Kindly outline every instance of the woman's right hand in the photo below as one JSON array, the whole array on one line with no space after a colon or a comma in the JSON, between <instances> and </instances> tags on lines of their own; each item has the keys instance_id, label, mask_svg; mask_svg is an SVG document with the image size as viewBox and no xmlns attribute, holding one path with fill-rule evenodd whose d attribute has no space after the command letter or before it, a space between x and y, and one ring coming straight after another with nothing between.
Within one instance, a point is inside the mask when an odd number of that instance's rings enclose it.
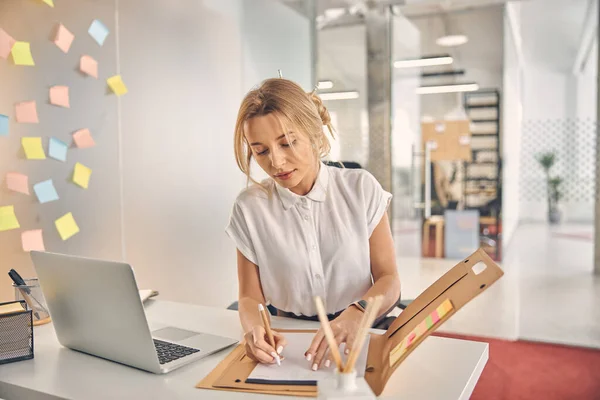
<instances>
[{"instance_id":1,"label":"woman's right hand","mask_svg":"<svg viewBox=\"0 0 600 400\"><path fill-rule=\"evenodd\" d=\"M255 361L268 364L276 362L275 357L277 355L281 355L282 352L287 343L283 335L275 331L272 331L275 343L275 349L269 344L266 332L263 326L258 325L244 335L246 355Z\"/></svg>"}]
</instances>

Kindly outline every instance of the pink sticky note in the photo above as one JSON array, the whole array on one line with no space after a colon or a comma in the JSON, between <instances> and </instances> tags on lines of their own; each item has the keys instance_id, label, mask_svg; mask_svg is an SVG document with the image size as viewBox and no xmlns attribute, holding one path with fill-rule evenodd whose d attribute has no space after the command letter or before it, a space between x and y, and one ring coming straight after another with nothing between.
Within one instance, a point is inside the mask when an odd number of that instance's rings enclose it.
<instances>
[{"instance_id":1,"label":"pink sticky note","mask_svg":"<svg viewBox=\"0 0 600 400\"><path fill-rule=\"evenodd\" d=\"M406 348L410 347L413 342L414 341L416 337L416 333L412 331L408 338Z\"/></svg>"},{"instance_id":2,"label":"pink sticky note","mask_svg":"<svg viewBox=\"0 0 600 400\"><path fill-rule=\"evenodd\" d=\"M67 54L74 39L74 35L63 25L59 23L53 43L65 53Z\"/></svg>"},{"instance_id":3,"label":"pink sticky note","mask_svg":"<svg viewBox=\"0 0 600 400\"><path fill-rule=\"evenodd\" d=\"M13 46L16 41L7 33L2 29L0 27L0 57L4 59L7 59L11 52Z\"/></svg>"},{"instance_id":4,"label":"pink sticky note","mask_svg":"<svg viewBox=\"0 0 600 400\"><path fill-rule=\"evenodd\" d=\"M97 79L98 77L98 64L96 60L89 56L85 55L81 57L80 62L80 71L84 73Z\"/></svg>"},{"instance_id":5,"label":"pink sticky note","mask_svg":"<svg viewBox=\"0 0 600 400\"><path fill-rule=\"evenodd\" d=\"M20 123L39 123L37 112L36 103L35 101L31 101L27 102L24 102L16 104L15 109L16 121Z\"/></svg>"},{"instance_id":6,"label":"pink sticky note","mask_svg":"<svg viewBox=\"0 0 600 400\"><path fill-rule=\"evenodd\" d=\"M81 129L73 134L73 138L75 143L78 148L88 148L93 147L95 146L95 142L89 130L90 129Z\"/></svg>"},{"instance_id":7,"label":"pink sticky note","mask_svg":"<svg viewBox=\"0 0 600 400\"><path fill-rule=\"evenodd\" d=\"M432 321L434 325L440 320L439 316L438 315L437 310L434 310L431 315Z\"/></svg>"},{"instance_id":8,"label":"pink sticky note","mask_svg":"<svg viewBox=\"0 0 600 400\"><path fill-rule=\"evenodd\" d=\"M30 194L28 184L28 177L23 174L12 172L6 173L6 182L8 189L17 192L29 195Z\"/></svg>"},{"instance_id":9,"label":"pink sticky note","mask_svg":"<svg viewBox=\"0 0 600 400\"><path fill-rule=\"evenodd\" d=\"M54 86L50 88L50 102L51 104L68 108L70 107L69 102L69 88L66 86Z\"/></svg>"},{"instance_id":10,"label":"pink sticky note","mask_svg":"<svg viewBox=\"0 0 600 400\"><path fill-rule=\"evenodd\" d=\"M39 230L31 230L22 232L22 246L24 251L27 252L34 250L35 251L45 251L45 248L43 239L42 230L38 229Z\"/></svg>"}]
</instances>

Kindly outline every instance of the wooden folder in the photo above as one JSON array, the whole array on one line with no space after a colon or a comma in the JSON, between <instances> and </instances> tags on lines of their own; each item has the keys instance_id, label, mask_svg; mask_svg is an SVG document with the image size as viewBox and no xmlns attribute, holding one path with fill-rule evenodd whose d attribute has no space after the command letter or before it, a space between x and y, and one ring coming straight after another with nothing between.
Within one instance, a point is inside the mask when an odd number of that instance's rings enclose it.
<instances>
[{"instance_id":1,"label":"wooden folder","mask_svg":"<svg viewBox=\"0 0 600 400\"><path fill-rule=\"evenodd\" d=\"M488 288L502 276L503 272L483 250L479 249L469 257L460 262L417 297L395 320L384 334L371 334L369 345L365 378L375 394L380 395L395 370L426 338L462 307L482 292ZM257 364L246 356L244 345L240 344L208 375L197 384L197 388L312 397L317 397L317 386L257 384L246 383L246 379ZM435 311L447 304L449 299L451 307L431 328L415 337L412 333L421 326L423 321ZM414 339L408 347L403 347L410 334ZM390 360L391 353L402 355L394 358ZM288 332L309 332L296 330ZM402 347L401 353L396 351Z\"/></svg>"}]
</instances>

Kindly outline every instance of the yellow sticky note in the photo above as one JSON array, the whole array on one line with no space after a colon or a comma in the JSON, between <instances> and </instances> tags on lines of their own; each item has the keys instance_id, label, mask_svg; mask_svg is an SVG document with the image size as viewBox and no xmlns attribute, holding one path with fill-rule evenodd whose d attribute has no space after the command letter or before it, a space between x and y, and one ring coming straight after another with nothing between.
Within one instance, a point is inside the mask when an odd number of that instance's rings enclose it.
<instances>
[{"instance_id":1,"label":"yellow sticky note","mask_svg":"<svg viewBox=\"0 0 600 400\"><path fill-rule=\"evenodd\" d=\"M42 0L43 2L49 6L49 7L54 8L54 5L53 0Z\"/></svg>"},{"instance_id":2,"label":"yellow sticky note","mask_svg":"<svg viewBox=\"0 0 600 400\"><path fill-rule=\"evenodd\" d=\"M22 146L24 150L27 159L38 159L36 160L46 159L46 158L42 144L42 137L23 137L22 140Z\"/></svg>"},{"instance_id":3,"label":"yellow sticky note","mask_svg":"<svg viewBox=\"0 0 600 400\"><path fill-rule=\"evenodd\" d=\"M17 65L34 66L35 64L31 52L30 47L30 43L17 41L14 44L12 48L11 53L13 57L14 63Z\"/></svg>"},{"instance_id":4,"label":"yellow sticky note","mask_svg":"<svg viewBox=\"0 0 600 400\"><path fill-rule=\"evenodd\" d=\"M69 212L55 221L55 225L59 234L64 242L68 239L79 232L79 228L76 223L73 217L72 213Z\"/></svg>"},{"instance_id":5,"label":"yellow sticky note","mask_svg":"<svg viewBox=\"0 0 600 400\"><path fill-rule=\"evenodd\" d=\"M74 169L73 182L77 184L83 188L87 189L89 185L89 182L92 171L91 169L79 163L76 163Z\"/></svg>"},{"instance_id":6,"label":"yellow sticky note","mask_svg":"<svg viewBox=\"0 0 600 400\"><path fill-rule=\"evenodd\" d=\"M437 311L439 318L441 319L449 312L453 309L453 305L449 299L446 299L443 303L438 306Z\"/></svg>"},{"instance_id":7,"label":"yellow sticky note","mask_svg":"<svg viewBox=\"0 0 600 400\"><path fill-rule=\"evenodd\" d=\"M5 231L20 228L20 225L14 212L14 206L6 206L0 207L0 231Z\"/></svg>"},{"instance_id":8,"label":"yellow sticky note","mask_svg":"<svg viewBox=\"0 0 600 400\"><path fill-rule=\"evenodd\" d=\"M107 79L107 82L109 86L117 96L125 95L128 91L120 75L116 75Z\"/></svg>"},{"instance_id":9,"label":"yellow sticky note","mask_svg":"<svg viewBox=\"0 0 600 400\"><path fill-rule=\"evenodd\" d=\"M42 230L38 229L36 230L30 230L22 232L21 236L22 240L22 246L24 251L27 252L35 250L36 251L45 251L45 248L43 239Z\"/></svg>"}]
</instances>

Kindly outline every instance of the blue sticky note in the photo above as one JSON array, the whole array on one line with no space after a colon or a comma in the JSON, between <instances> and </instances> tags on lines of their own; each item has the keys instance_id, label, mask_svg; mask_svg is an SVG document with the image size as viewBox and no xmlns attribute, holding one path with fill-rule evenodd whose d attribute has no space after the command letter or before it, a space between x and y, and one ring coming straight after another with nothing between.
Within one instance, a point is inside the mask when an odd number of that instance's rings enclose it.
<instances>
[{"instance_id":1,"label":"blue sticky note","mask_svg":"<svg viewBox=\"0 0 600 400\"><path fill-rule=\"evenodd\" d=\"M68 145L60 140L52 137L49 141L49 156L57 160L62 161L66 161Z\"/></svg>"},{"instance_id":2,"label":"blue sticky note","mask_svg":"<svg viewBox=\"0 0 600 400\"><path fill-rule=\"evenodd\" d=\"M90 26L88 32L97 43L101 46L103 45L105 40L109 33L108 29L102 22L98 20L94 20Z\"/></svg>"},{"instance_id":3,"label":"blue sticky note","mask_svg":"<svg viewBox=\"0 0 600 400\"><path fill-rule=\"evenodd\" d=\"M9 120L8 116L0 114L0 136L5 136L9 134Z\"/></svg>"},{"instance_id":4,"label":"blue sticky note","mask_svg":"<svg viewBox=\"0 0 600 400\"><path fill-rule=\"evenodd\" d=\"M39 201L42 204L60 199L53 184L52 179L50 179L36 184L33 187L33 188Z\"/></svg>"}]
</instances>

